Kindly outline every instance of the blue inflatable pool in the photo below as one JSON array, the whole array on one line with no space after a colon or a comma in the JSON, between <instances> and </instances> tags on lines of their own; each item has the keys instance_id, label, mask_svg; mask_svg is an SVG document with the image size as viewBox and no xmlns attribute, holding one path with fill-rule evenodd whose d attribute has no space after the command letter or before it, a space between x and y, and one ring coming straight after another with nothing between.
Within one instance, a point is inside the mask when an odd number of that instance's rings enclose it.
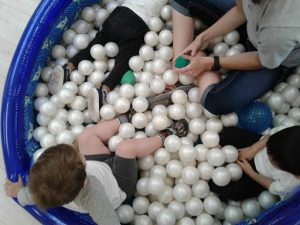
<instances>
[{"instance_id":1,"label":"blue inflatable pool","mask_svg":"<svg viewBox=\"0 0 300 225\"><path fill-rule=\"evenodd\" d=\"M43 0L32 17L20 41L8 73L3 97L1 118L2 122L2 144L7 176L11 181L16 181L18 174L21 174L26 184L31 163L31 156L40 146L33 138L33 131L36 124L36 117L33 104L35 89L39 79L42 69L45 65L50 54L52 47L60 41L63 33L77 18L81 10L85 7L99 2L99 0ZM241 224L300 224L300 192L298 191L288 199L279 203L275 206L259 215L257 219ZM33 206L24 208L29 212L43 224L95 224L88 215L78 213L62 208L53 209L46 212L42 212Z\"/></svg>"}]
</instances>

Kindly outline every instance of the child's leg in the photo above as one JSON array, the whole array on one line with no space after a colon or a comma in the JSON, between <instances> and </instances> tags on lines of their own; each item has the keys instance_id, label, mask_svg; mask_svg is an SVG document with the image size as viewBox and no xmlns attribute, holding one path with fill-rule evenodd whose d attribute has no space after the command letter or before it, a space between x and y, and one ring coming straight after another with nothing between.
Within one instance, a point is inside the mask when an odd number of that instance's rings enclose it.
<instances>
[{"instance_id":1,"label":"child's leg","mask_svg":"<svg viewBox=\"0 0 300 225\"><path fill-rule=\"evenodd\" d=\"M77 143L79 148L82 155L93 155L106 154L110 154L109 150L105 144L109 139L111 137L117 133L120 125L118 119L113 119L113 120L101 122L94 126L86 129L81 133L77 139Z\"/></svg>"},{"instance_id":2,"label":"child's leg","mask_svg":"<svg viewBox=\"0 0 300 225\"><path fill-rule=\"evenodd\" d=\"M173 55L174 59L178 57L183 50L193 41L194 37L194 18L189 15L185 15L179 12L173 8L172 12L173 30ZM184 27L184 31L183 33L183 29Z\"/></svg>"},{"instance_id":3,"label":"child's leg","mask_svg":"<svg viewBox=\"0 0 300 225\"><path fill-rule=\"evenodd\" d=\"M252 179L247 175L244 172L241 178L241 179L237 181L233 181L226 186L225 187L221 187L214 184L212 180L209 181L210 190L213 192L217 193L222 201L233 200L238 201L243 200L249 198L257 197L261 192L265 190L265 188ZM253 168L255 168L254 164L254 160L249 163L251 164Z\"/></svg>"}]
</instances>

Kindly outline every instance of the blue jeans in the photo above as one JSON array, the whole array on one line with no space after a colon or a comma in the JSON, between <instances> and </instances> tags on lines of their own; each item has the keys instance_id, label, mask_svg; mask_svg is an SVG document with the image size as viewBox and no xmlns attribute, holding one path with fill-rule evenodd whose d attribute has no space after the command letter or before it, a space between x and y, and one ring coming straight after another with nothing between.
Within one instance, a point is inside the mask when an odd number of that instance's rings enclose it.
<instances>
[{"instance_id":1,"label":"blue jeans","mask_svg":"<svg viewBox=\"0 0 300 225\"><path fill-rule=\"evenodd\" d=\"M201 101L202 104L207 110L216 115L227 114L238 110L252 101L256 99L272 88L277 83L283 78L282 73L280 68L270 69L264 68L259 70L247 71L230 71L225 79L216 84L211 85L205 89ZM196 16L205 22L210 25L214 23L230 9L235 5L235 0L187 0L189 1L181 0L173 0L172 7L180 13L186 16ZM241 39L240 41L245 47L247 51L256 51L253 45L248 41L245 24L238 29L241 35Z\"/></svg>"}]
</instances>

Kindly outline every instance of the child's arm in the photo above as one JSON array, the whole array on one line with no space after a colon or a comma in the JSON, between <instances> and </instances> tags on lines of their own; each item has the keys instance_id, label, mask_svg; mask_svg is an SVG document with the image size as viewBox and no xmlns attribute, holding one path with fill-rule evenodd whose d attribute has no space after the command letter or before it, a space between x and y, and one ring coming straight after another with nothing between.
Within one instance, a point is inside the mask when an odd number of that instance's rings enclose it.
<instances>
[{"instance_id":1,"label":"child's arm","mask_svg":"<svg viewBox=\"0 0 300 225\"><path fill-rule=\"evenodd\" d=\"M243 159L241 159L236 162L241 166L241 167L244 172L250 177L258 183L267 189L269 189L270 185L274 182L274 180L265 176L262 175L254 171L252 167L247 160Z\"/></svg>"},{"instance_id":2,"label":"child's arm","mask_svg":"<svg viewBox=\"0 0 300 225\"><path fill-rule=\"evenodd\" d=\"M257 142L250 146L245 148L240 149L239 154L239 159L243 159L241 158L248 160L248 161L253 159L256 154L264 148L266 147L266 144L269 138L269 136L265 136Z\"/></svg>"}]
</instances>

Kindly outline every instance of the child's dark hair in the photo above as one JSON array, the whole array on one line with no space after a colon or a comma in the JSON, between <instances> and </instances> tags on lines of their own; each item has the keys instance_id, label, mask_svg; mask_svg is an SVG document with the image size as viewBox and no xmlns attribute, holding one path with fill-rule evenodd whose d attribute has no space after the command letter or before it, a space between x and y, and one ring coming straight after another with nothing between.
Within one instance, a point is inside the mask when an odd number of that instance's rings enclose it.
<instances>
[{"instance_id":1,"label":"child's dark hair","mask_svg":"<svg viewBox=\"0 0 300 225\"><path fill-rule=\"evenodd\" d=\"M268 141L266 145L268 154L274 162L280 169L293 174L293 175L300 176L300 126L294 126L282 130L270 136Z\"/></svg>"},{"instance_id":2,"label":"child's dark hair","mask_svg":"<svg viewBox=\"0 0 300 225\"><path fill-rule=\"evenodd\" d=\"M85 165L82 161L79 151L74 146L65 144L60 144L49 148L41 155L33 166L30 172L28 187L36 204L41 210L61 206L70 202L76 197L84 185L84 182L86 178Z\"/></svg>"}]
</instances>

